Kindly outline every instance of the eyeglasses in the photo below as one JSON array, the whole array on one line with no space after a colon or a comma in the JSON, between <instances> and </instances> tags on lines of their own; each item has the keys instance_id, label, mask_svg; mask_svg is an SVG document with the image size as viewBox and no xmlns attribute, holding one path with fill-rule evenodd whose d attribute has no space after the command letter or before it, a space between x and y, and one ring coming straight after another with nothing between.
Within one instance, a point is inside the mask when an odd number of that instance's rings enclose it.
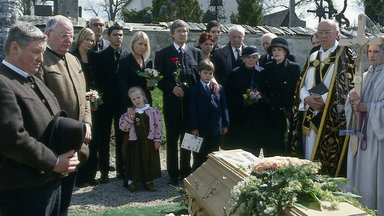
<instances>
[{"instance_id":1,"label":"eyeglasses","mask_svg":"<svg viewBox=\"0 0 384 216\"><path fill-rule=\"evenodd\" d=\"M74 39L74 35L70 34L57 34L56 32L52 31L53 32L61 39L66 40L64 39L73 40Z\"/></svg>"},{"instance_id":2,"label":"eyeglasses","mask_svg":"<svg viewBox=\"0 0 384 216\"><path fill-rule=\"evenodd\" d=\"M316 33L320 36L323 35L327 36L333 33L335 31L319 31Z\"/></svg>"},{"instance_id":3,"label":"eyeglasses","mask_svg":"<svg viewBox=\"0 0 384 216\"><path fill-rule=\"evenodd\" d=\"M102 27L105 25L102 23L93 23L92 26L95 27Z\"/></svg>"}]
</instances>

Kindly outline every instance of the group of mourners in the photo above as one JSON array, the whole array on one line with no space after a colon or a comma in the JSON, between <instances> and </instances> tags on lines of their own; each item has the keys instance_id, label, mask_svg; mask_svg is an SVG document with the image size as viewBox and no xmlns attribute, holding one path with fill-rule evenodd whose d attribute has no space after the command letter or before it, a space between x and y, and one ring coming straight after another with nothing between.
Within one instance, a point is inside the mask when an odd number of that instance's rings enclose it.
<instances>
[{"instance_id":1,"label":"group of mourners","mask_svg":"<svg viewBox=\"0 0 384 216\"><path fill-rule=\"evenodd\" d=\"M342 47L338 45L339 27L333 20L324 20L319 23L316 34L311 38L313 46L302 71L290 49L288 41L271 33L264 34L261 39L265 54L261 55L256 46L244 45L245 29L239 25L233 25L228 31L228 44L221 48L219 43L222 27L217 21L208 22L206 32L201 34L196 48L188 44L188 24L182 20L174 20L170 26L173 43L155 53L154 65L150 58L150 39L144 31L135 31L127 48L122 47L124 34L122 25L114 24L107 28L107 40L103 38L105 21L98 17L91 19L88 28L84 28L76 35L72 51L74 32L72 24L68 18L59 15L51 18L46 25L45 34L29 23L17 23L11 26L5 44L6 57L0 65L0 165L0 215L67 215L74 185L81 186L109 183L109 171L115 171L128 191L135 192L141 183L146 190L155 191L154 179L161 177L159 150L162 140L162 114L165 122L167 166L169 184L176 185L204 163L211 152L221 149L243 149L257 155L262 148L265 156L284 155L303 157L322 163L322 173L332 176L347 176L351 185L362 195L361 202L370 208L378 210L378 215L384 215L384 191L382 145L384 141L383 111L383 64L382 45L368 45L367 56L371 66L363 78L363 94L359 96L354 90L355 52L348 47ZM47 128L51 127L60 110L65 111L67 117L82 123L84 128L81 148L59 153L55 142L47 141ZM193 165L191 166L191 151L179 147L185 133L204 138L199 152L193 152ZM340 131L353 131L357 124L357 116L361 116L363 129L357 152L348 145L349 136L340 135ZM162 112L152 107L151 91L157 87L163 92ZM109 164L111 129L113 123L116 151L116 167ZM93 96L86 94L95 89L102 97L103 103L89 103ZM162 76L156 86L144 73ZM102 176L96 180L97 169Z\"/></svg>"}]
</instances>

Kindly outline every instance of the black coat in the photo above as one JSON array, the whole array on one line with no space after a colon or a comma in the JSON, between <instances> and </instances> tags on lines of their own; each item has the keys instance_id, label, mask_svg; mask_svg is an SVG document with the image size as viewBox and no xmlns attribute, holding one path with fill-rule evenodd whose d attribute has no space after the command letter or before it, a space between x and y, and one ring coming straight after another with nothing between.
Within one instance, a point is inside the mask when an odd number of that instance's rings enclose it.
<instances>
[{"instance_id":1,"label":"black coat","mask_svg":"<svg viewBox=\"0 0 384 216\"><path fill-rule=\"evenodd\" d=\"M182 107L182 100L183 102L183 108L187 109L188 95L188 88L184 90L184 96L183 100L175 96L172 91L177 84L176 83L174 73L177 69L176 64L170 60L175 57L179 57L179 54L172 43L172 45L165 48L155 53L155 69L159 71L162 76L163 74L163 79L159 81L158 86L163 92L163 111L165 115L177 115L181 114ZM197 83L199 79L198 70L198 63L203 59L201 50L198 49L191 46L187 46L184 56L185 56L185 68L183 68L180 76L182 81L188 83L189 86L193 86Z\"/></svg>"},{"instance_id":2,"label":"black coat","mask_svg":"<svg viewBox=\"0 0 384 216\"><path fill-rule=\"evenodd\" d=\"M234 55L232 50L232 46L229 42L227 45L222 48L217 50L211 58L215 66L215 77L218 83L223 85L225 89L226 88L227 80L230 73L235 67L239 67L240 66L242 61L241 60L237 61L234 59Z\"/></svg>"},{"instance_id":3,"label":"black coat","mask_svg":"<svg viewBox=\"0 0 384 216\"><path fill-rule=\"evenodd\" d=\"M132 87L141 87L144 91L146 95L149 104L152 104L152 100L150 91L147 87L147 83L146 78L142 77L138 75L139 72L143 72L145 68L153 68L152 62L153 63L150 59L145 60L144 65L142 69L135 59L131 52L129 55L122 58L120 60L118 71L118 76L119 86L122 98L122 105L124 110L132 105L132 103L128 96L128 90Z\"/></svg>"},{"instance_id":4,"label":"black coat","mask_svg":"<svg viewBox=\"0 0 384 216\"><path fill-rule=\"evenodd\" d=\"M90 53L89 57L90 69L95 76L95 84L99 93L103 94L102 98L105 106L120 106L121 97L119 88L118 77L117 73L119 65L119 60L115 61L114 58L114 54L115 50L111 47L109 47L101 51ZM129 54L129 52L125 50L120 48L121 50L119 59L125 59Z\"/></svg>"},{"instance_id":5,"label":"black coat","mask_svg":"<svg viewBox=\"0 0 384 216\"><path fill-rule=\"evenodd\" d=\"M293 102L294 92L296 88L296 85L300 75L300 68L298 64L290 61L286 58L281 64L276 64L275 60L267 63L263 75L264 85L263 83L262 90L264 93L268 111L267 113L268 123L267 127L268 139L268 148L266 151L267 155L285 154L287 151L287 147L284 143L284 136L287 129L286 118L290 118L291 111Z\"/></svg>"},{"instance_id":6,"label":"black coat","mask_svg":"<svg viewBox=\"0 0 384 216\"><path fill-rule=\"evenodd\" d=\"M259 92L263 82L262 79L262 73L254 68L249 69L245 67L244 63L239 67L235 68L229 75L228 79L226 92L231 123L229 131L229 136L234 138L231 142L237 142L239 146L236 146L258 154L258 149L263 146L265 133L264 132L266 118L265 117L266 110L262 100L248 106L243 98L243 94L246 94L248 89L257 89Z\"/></svg>"}]
</instances>

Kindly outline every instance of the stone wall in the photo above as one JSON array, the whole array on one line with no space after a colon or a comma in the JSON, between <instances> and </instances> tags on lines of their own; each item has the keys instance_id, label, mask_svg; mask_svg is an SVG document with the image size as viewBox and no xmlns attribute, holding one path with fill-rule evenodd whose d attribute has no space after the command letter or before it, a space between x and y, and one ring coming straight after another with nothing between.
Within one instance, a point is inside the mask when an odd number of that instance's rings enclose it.
<instances>
[{"instance_id":1,"label":"stone wall","mask_svg":"<svg viewBox=\"0 0 384 216\"><path fill-rule=\"evenodd\" d=\"M310 36L303 36L297 35L293 36L289 35L290 36L282 36L288 41L291 54L295 55L301 68L304 66L306 59L310 49L311 49ZM172 40L169 30L160 30L152 31L146 30L145 32L147 33L150 40L151 52L150 58L154 60L155 52L171 44ZM261 35L253 34L246 34L244 42L247 46L256 46L262 54L264 51L261 45ZM190 31L189 36L188 45L197 46L199 37L202 32L198 32ZM131 39L131 36L135 33L130 31L124 31L124 36L123 47L127 49ZM222 33L219 43L221 46L225 46L228 42L228 33ZM108 38L106 34L104 34L104 38Z\"/></svg>"}]
</instances>

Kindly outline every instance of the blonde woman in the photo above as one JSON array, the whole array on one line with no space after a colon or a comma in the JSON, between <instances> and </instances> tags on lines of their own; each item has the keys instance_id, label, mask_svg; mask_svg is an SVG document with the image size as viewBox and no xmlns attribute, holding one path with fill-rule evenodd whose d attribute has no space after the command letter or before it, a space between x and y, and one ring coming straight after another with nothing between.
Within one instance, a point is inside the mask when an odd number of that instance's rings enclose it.
<instances>
[{"instance_id":1,"label":"blonde woman","mask_svg":"<svg viewBox=\"0 0 384 216\"><path fill-rule=\"evenodd\" d=\"M96 41L95 40L95 35L93 31L91 29L87 28L83 28L78 34L75 40L75 49L71 51L71 55L72 54L78 58L81 64L85 77L87 90L94 87L94 81L93 77L89 74L88 55L91 48L95 46Z\"/></svg>"},{"instance_id":2,"label":"blonde woman","mask_svg":"<svg viewBox=\"0 0 384 216\"><path fill-rule=\"evenodd\" d=\"M150 91L153 87L148 79L145 78L138 75L138 73L142 72L146 68L152 68L152 60L148 59L150 52L150 44L148 36L144 31L138 31L133 35L131 40L129 44L129 48L131 52L127 57L120 59L118 74L119 84L120 90L122 97L122 110L125 110L133 105L127 95L128 90L132 87L141 87L144 91L149 104L152 105L152 99Z\"/></svg>"}]
</instances>

